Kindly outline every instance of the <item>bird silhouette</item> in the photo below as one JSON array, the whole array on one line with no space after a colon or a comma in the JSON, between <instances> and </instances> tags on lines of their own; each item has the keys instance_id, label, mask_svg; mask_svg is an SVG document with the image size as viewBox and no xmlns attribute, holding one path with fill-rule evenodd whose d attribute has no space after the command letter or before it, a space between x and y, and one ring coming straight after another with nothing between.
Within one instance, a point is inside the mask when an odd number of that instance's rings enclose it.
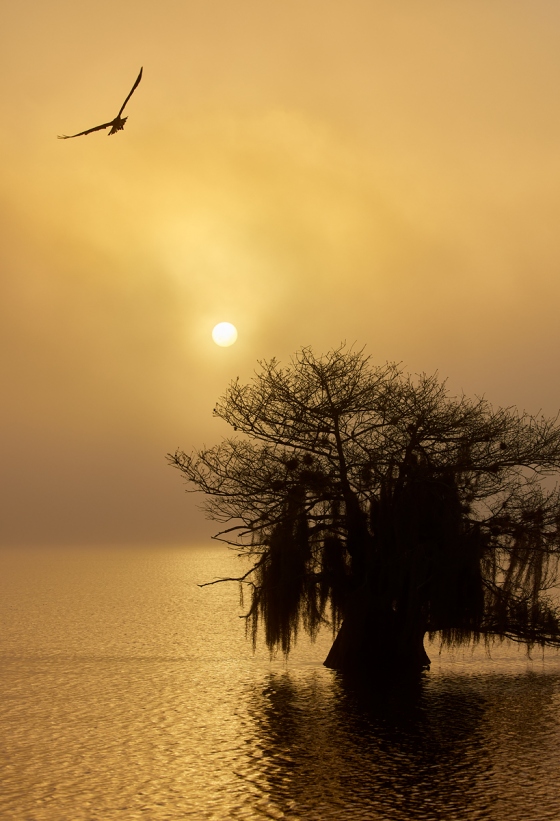
<instances>
[{"instance_id":1,"label":"bird silhouette","mask_svg":"<svg viewBox=\"0 0 560 821\"><path fill-rule=\"evenodd\" d=\"M123 129L128 117L121 117L121 116L131 96L141 81L143 71L143 67L142 67L134 84L115 118L109 122L99 125L73 135L58 135L58 139L68 139L88 134L111 127L108 136L112 135Z\"/></svg>"}]
</instances>

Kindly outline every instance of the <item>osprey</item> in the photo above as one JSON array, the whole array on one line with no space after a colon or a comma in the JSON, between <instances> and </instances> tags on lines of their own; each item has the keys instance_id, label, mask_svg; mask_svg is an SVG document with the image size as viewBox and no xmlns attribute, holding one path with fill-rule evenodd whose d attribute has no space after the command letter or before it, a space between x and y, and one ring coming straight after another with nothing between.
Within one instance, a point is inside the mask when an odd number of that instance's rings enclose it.
<instances>
[{"instance_id":1,"label":"osprey","mask_svg":"<svg viewBox=\"0 0 560 821\"><path fill-rule=\"evenodd\" d=\"M73 135L66 135L58 136L59 139L67 139L89 134L90 133L111 127L108 136L114 134L123 129L128 117L121 117L122 114L130 98L140 82L142 77L143 67L142 67L132 88L125 100L117 116L111 121L78 133Z\"/></svg>"}]
</instances>

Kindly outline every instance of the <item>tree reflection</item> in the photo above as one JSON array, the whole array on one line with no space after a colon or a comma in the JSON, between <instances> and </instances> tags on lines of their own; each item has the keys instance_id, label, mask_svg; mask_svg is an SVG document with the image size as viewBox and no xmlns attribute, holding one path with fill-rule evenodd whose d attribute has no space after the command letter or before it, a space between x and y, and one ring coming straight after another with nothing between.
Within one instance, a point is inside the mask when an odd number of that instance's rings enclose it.
<instances>
[{"instance_id":1,"label":"tree reflection","mask_svg":"<svg viewBox=\"0 0 560 821\"><path fill-rule=\"evenodd\" d=\"M274 811L271 816L292 819L390 819L395 821L473 819L542 819L530 806L530 792L522 797L507 770L512 767L512 748L520 748L518 735L525 740L525 756L545 748L551 723L538 717L549 715L560 684L557 676L455 676L425 677L414 686L372 691L358 682L326 671L270 673L261 692L250 700L250 711L255 727L261 772ZM500 732L511 712L514 717L506 738ZM559 761L557 751L544 765L555 769ZM527 763L519 762L521 771Z\"/></svg>"}]
</instances>

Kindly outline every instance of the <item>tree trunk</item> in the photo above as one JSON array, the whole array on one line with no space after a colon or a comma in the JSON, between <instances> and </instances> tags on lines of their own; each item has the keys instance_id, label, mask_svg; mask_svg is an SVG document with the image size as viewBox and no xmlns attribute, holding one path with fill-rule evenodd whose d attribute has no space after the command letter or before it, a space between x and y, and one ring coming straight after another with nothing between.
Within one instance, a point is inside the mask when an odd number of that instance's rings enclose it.
<instances>
[{"instance_id":1,"label":"tree trunk","mask_svg":"<svg viewBox=\"0 0 560 821\"><path fill-rule=\"evenodd\" d=\"M328 668L365 675L380 677L385 674L414 675L429 667L430 660L424 648L423 641L426 630L423 614L400 613L391 606L382 607L373 605L366 595L356 595L353 607L344 620L324 664Z\"/></svg>"}]
</instances>

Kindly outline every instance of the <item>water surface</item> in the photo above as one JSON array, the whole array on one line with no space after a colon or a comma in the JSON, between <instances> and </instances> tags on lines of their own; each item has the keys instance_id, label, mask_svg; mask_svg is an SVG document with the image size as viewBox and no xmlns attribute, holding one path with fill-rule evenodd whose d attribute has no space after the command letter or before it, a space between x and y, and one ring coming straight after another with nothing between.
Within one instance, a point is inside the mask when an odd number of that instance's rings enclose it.
<instances>
[{"instance_id":1,"label":"water surface","mask_svg":"<svg viewBox=\"0 0 560 821\"><path fill-rule=\"evenodd\" d=\"M541 821L560 818L560 658L556 652L534 653L532 661L515 645L499 645L489 657L483 648L439 655L438 645L427 648L433 665L417 687L372 694L321 666L331 641L326 631L313 646L303 635L287 665L281 658L271 661L261 646L254 655L245 635L236 585L199 588L196 583L237 572L236 558L223 549L5 550L0 552L0 733L0 818L21 821L240 819L440 821Z\"/></svg>"}]
</instances>

